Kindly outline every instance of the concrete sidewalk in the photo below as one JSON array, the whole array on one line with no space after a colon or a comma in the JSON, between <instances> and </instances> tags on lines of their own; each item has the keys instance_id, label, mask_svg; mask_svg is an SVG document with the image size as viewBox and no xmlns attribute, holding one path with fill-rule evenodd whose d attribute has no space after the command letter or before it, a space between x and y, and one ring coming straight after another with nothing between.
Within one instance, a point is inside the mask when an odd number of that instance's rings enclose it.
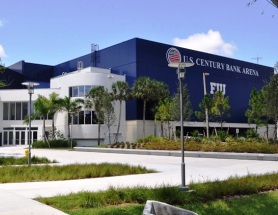
<instances>
[{"instance_id":1,"label":"concrete sidewalk","mask_svg":"<svg viewBox=\"0 0 278 215\"><path fill-rule=\"evenodd\" d=\"M180 157L158 155L108 153L104 149L100 152L78 151L56 150L46 149L32 149L32 154L41 157L45 157L56 160L62 165L76 163L101 163L105 162L116 163L121 163L133 165L138 165L157 170L157 173L137 175L122 176L91 179L72 180L66 181L40 182L14 183L0 184L0 190L1 194L0 199L0 215L12 214L51 214L58 215L63 213L50 207L41 204L31 199L38 197L49 197L57 195L65 195L73 192L86 191L94 191L105 190L111 186L118 187L131 187L140 185L145 186L152 187L164 185L180 185L181 179L181 161ZM203 182L209 180L224 180L231 176L244 176L250 174L263 174L269 172L278 172L278 165L277 161L248 160L203 158L185 157L186 169L186 184L193 182ZM1 147L0 154L4 154L20 156L24 156L25 149L21 147Z\"/></svg>"}]
</instances>

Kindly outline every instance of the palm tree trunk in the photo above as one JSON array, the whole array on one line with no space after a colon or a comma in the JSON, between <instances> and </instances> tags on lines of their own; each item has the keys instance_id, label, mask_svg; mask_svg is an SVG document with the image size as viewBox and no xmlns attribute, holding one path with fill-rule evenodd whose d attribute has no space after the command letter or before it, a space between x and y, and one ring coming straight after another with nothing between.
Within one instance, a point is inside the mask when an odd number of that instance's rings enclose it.
<instances>
[{"instance_id":1,"label":"palm tree trunk","mask_svg":"<svg viewBox=\"0 0 278 215\"><path fill-rule=\"evenodd\" d=\"M146 100L144 100L143 103L143 137L145 137L145 119L146 105Z\"/></svg>"},{"instance_id":2,"label":"palm tree trunk","mask_svg":"<svg viewBox=\"0 0 278 215\"><path fill-rule=\"evenodd\" d=\"M117 143L118 142L118 138L120 126L121 119L121 115L122 101L120 100L119 116L118 122L118 126L115 140L117 140L115 142Z\"/></svg>"},{"instance_id":3,"label":"palm tree trunk","mask_svg":"<svg viewBox=\"0 0 278 215\"><path fill-rule=\"evenodd\" d=\"M42 131L43 137L43 141L45 142L46 141L45 130L45 118L43 116L43 133Z\"/></svg>"},{"instance_id":4,"label":"palm tree trunk","mask_svg":"<svg viewBox=\"0 0 278 215\"><path fill-rule=\"evenodd\" d=\"M53 114L52 125L52 140L56 139L55 138L55 129L54 120L54 116Z\"/></svg>"},{"instance_id":5,"label":"palm tree trunk","mask_svg":"<svg viewBox=\"0 0 278 215\"><path fill-rule=\"evenodd\" d=\"M98 145L100 145L100 122L98 120Z\"/></svg>"},{"instance_id":6,"label":"palm tree trunk","mask_svg":"<svg viewBox=\"0 0 278 215\"><path fill-rule=\"evenodd\" d=\"M68 113L68 126L67 124L68 128L68 147L70 147L70 134L71 136L70 131L70 123L69 118L70 118Z\"/></svg>"}]
</instances>

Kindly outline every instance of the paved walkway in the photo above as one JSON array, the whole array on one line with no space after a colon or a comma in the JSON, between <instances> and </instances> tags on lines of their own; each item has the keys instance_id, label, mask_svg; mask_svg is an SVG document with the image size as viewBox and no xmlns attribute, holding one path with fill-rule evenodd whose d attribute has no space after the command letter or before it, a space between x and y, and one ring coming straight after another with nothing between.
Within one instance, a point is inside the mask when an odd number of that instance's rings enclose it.
<instances>
[{"instance_id":1,"label":"paved walkway","mask_svg":"<svg viewBox=\"0 0 278 215\"><path fill-rule=\"evenodd\" d=\"M65 214L50 207L41 204L31 199L38 197L49 197L62 194L68 194L72 192L87 191L95 191L107 189L110 186L119 187L136 186L140 185L144 186L175 185L179 185L181 180L180 170L181 157L171 156L143 155L112 153L105 153L104 150L100 152L75 151L40 149L32 149L32 154L41 157L45 157L57 160L60 164L83 163L101 163L105 162L122 163L134 165L140 165L157 170L158 173L124 176L90 179L73 180L67 181L15 183L0 184L0 215L8 214L13 215L19 214L23 215L32 214L48 214L59 215ZM224 180L231 176L244 176L248 174L261 174L274 171L278 172L278 161L252 160L224 159L185 157L186 169L186 183L197 182L201 182L209 180ZM10 155L23 156L25 148L20 147L2 147L0 150L0 155Z\"/></svg>"}]
</instances>

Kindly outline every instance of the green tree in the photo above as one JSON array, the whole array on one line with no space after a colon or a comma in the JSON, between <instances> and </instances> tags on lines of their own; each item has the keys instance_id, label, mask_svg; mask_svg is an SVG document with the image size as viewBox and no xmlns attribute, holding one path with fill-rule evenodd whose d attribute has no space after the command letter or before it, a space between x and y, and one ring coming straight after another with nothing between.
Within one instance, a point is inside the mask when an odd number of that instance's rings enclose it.
<instances>
[{"instance_id":1,"label":"green tree","mask_svg":"<svg viewBox=\"0 0 278 215\"><path fill-rule=\"evenodd\" d=\"M265 125L267 128L267 136L268 134L268 118L265 111L265 98L266 94L265 92L265 88L260 89L262 90L258 90L255 88L253 88L250 94L249 105L251 107L246 110L245 115L248 119L248 123L250 124L255 122L256 126L260 126ZM268 135L267 138L268 140Z\"/></svg>"},{"instance_id":2,"label":"green tree","mask_svg":"<svg viewBox=\"0 0 278 215\"><path fill-rule=\"evenodd\" d=\"M45 96L39 95L38 96L38 97L34 103L33 106L35 111L35 115L42 118L43 122L43 138L44 142L46 140L45 131L45 120L47 119L50 109L50 102Z\"/></svg>"},{"instance_id":3,"label":"green tree","mask_svg":"<svg viewBox=\"0 0 278 215\"><path fill-rule=\"evenodd\" d=\"M190 121L191 118L193 113L192 104L191 104L189 92L186 84L183 84L182 86L183 104L183 120L186 121ZM178 91L173 97L173 107L171 112L172 114L172 119L176 121L179 121L180 119L180 90L178 86L177 91Z\"/></svg>"},{"instance_id":4,"label":"green tree","mask_svg":"<svg viewBox=\"0 0 278 215\"><path fill-rule=\"evenodd\" d=\"M212 112L215 116L215 117L219 119L221 126L221 131L223 127L224 118L225 119L226 117L230 117L229 111L230 109L229 101L229 97L227 96L225 97L222 91L218 91L214 94L213 99L213 103Z\"/></svg>"},{"instance_id":5,"label":"green tree","mask_svg":"<svg viewBox=\"0 0 278 215\"><path fill-rule=\"evenodd\" d=\"M70 147L70 136L71 138L70 129L70 119L71 115L72 115L80 111L82 107L81 105L84 104L84 100L82 99L78 99L72 100L70 97L66 96L63 98L61 98L56 101L56 103L58 106L57 110L62 111L68 112L67 113L67 119L68 137L68 143Z\"/></svg>"},{"instance_id":6,"label":"green tree","mask_svg":"<svg viewBox=\"0 0 278 215\"><path fill-rule=\"evenodd\" d=\"M86 96L89 100L87 100L86 107L91 108L93 108L97 117L98 125L98 145L100 145L100 124L103 123L104 115L103 108L104 102L104 98L106 95L106 91L103 86L98 86L93 88L92 88Z\"/></svg>"},{"instance_id":7,"label":"green tree","mask_svg":"<svg viewBox=\"0 0 278 215\"><path fill-rule=\"evenodd\" d=\"M4 73L6 69L5 65L2 63L1 58L0 59L0 74ZM12 83L6 83L6 81L0 80L0 87L4 87L10 84Z\"/></svg>"},{"instance_id":8,"label":"green tree","mask_svg":"<svg viewBox=\"0 0 278 215\"><path fill-rule=\"evenodd\" d=\"M139 77L135 82L133 86L132 87L132 94L134 98L139 99L143 101L143 136L145 136L145 122L146 106L147 102L151 102L158 101L166 97L169 92L168 88L166 84L149 78L150 77Z\"/></svg>"},{"instance_id":9,"label":"green tree","mask_svg":"<svg viewBox=\"0 0 278 215\"><path fill-rule=\"evenodd\" d=\"M209 122L213 120L214 118L214 114L212 112L213 103L213 99L210 94L206 94L203 98L200 104L199 105L200 111L195 111L195 116L201 121L205 121L206 123L206 110L207 112L208 117L207 132L207 137L209 137Z\"/></svg>"},{"instance_id":10,"label":"green tree","mask_svg":"<svg viewBox=\"0 0 278 215\"><path fill-rule=\"evenodd\" d=\"M55 113L59 110L59 94L58 94L54 92L50 94L48 99L50 103L49 114L50 117L52 117L52 139L55 139L55 124L54 117Z\"/></svg>"},{"instance_id":11,"label":"green tree","mask_svg":"<svg viewBox=\"0 0 278 215\"><path fill-rule=\"evenodd\" d=\"M156 108L155 116L155 120L160 120L161 124L161 133L163 137L163 122L167 122L168 128L168 137L170 140L170 122L172 119L172 113L171 113L173 106L173 102L171 98L165 98L165 99L160 101Z\"/></svg>"},{"instance_id":12,"label":"green tree","mask_svg":"<svg viewBox=\"0 0 278 215\"><path fill-rule=\"evenodd\" d=\"M118 81L112 85L112 93L114 100L118 100L119 102L119 110L118 121L117 132L115 138L115 142L118 142L118 138L120 127L121 120L122 108L122 102L127 100L129 97L129 86L127 82L123 81Z\"/></svg>"},{"instance_id":13,"label":"green tree","mask_svg":"<svg viewBox=\"0 0 278 215\"><path fill-rule=\"evenodd\" d=\"M103 96L103 108L102 106L103 114L104 119L103 117L104 122L106 125L108 129L109 139L109 144L111 144L111 134L110 129L111 131L111 126L115 123L116 119L114 108L114 99L113 95L108 92L106 88L106 91Z\"/></svg>"},{"instance_id":14,"label":"green tree","mask_svg":"<svg viewBox=\"0 0 278 215\"><path fill-rule=\"evenodd\" d=\"M200 111L195 111L195 116L201 121L205 121L206 117L205 112L207 108L208 111L208 117L209 121L213 120L214 117L212 111L213 103L213 99L210 94L206 94L203 98L200 104L199 105Z\"/></svg>"},{"instance_id":15,"label":"green tree","mask_svg":"<svg viewBox=\"0 0 278 215\"><path fill-rule=\"evenodd\" d=\"M277 125L278 123L278 74L274 74L276 75L273 75L270 81L265 87L265 112L268 117L275 122L276 130L276 138L274 139L277 139L278 135Z\"/></svg>"}]
</instances>

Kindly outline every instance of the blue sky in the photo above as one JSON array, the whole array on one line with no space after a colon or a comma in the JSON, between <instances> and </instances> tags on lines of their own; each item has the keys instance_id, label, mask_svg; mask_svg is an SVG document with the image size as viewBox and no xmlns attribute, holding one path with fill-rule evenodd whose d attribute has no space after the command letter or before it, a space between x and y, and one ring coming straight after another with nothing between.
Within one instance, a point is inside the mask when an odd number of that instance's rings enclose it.
<instances>
[{"instance_id":1,"label":"blue sky","mask_svg":"<svg viewBox=\"0 0 278 215\"><path fill-rule=\"evenodd\" d=\"M247 3L253 0L214 0L208 1L200 0L88 0L4 0L0 2L0 56L4 64L8 66L21 60L34 63L54 65L89 53L92 43L98 44L101 49L136 37L159 42L193 49L250 62L257 63L256 57L260 57L259 64L273 67L278 59L278 9L269 4L266 0L259 0L248 8Z\"/></svg>"}]
</instances>

